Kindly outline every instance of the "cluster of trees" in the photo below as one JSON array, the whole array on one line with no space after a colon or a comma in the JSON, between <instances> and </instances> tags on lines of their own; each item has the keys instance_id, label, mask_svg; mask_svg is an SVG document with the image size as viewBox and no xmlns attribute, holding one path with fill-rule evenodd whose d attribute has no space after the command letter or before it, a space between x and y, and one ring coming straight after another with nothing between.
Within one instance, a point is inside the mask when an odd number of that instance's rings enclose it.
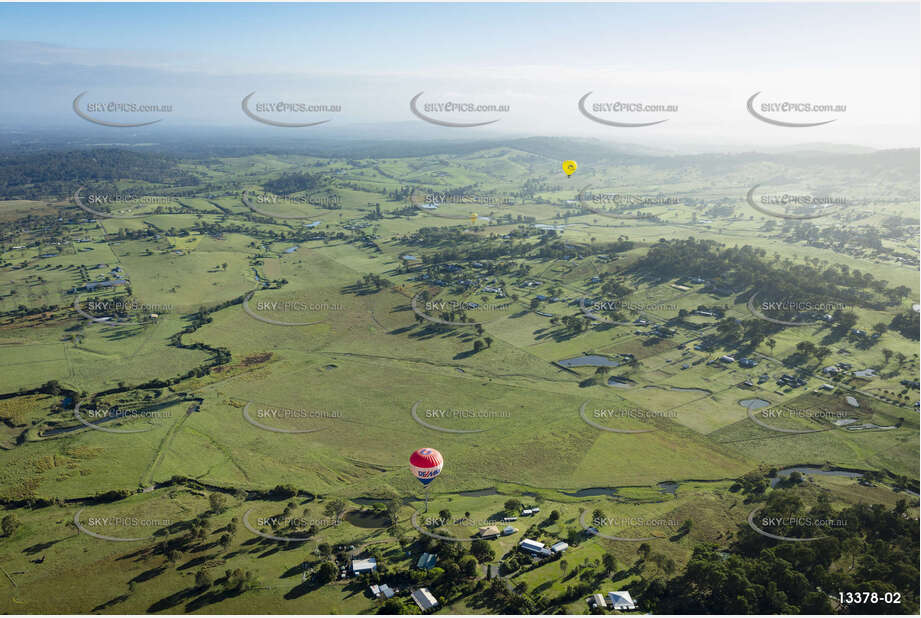
<instances>
[{"instance_id":1,"label":"cluster of trees","mask_svg":"<svg viewBox=\"0 0 921 618\"><path fill-rule=\"evenodd\" d=\"M567 315L557 318L555 315L551 320L551 324L555 325L560 324L564 328L566 332L572 335L576 335L587 330L593 321L582 313L573 315Z\"/></svg>"},{"instance_id":2,"label":"cluster of trees","mask_svg":"<svg viewBox=\"0 0 921 618\"><path fill-rule=\"evenodd\" d=\"M415 187L404 185L402 185L395 189L386 192L386 196L389 201L401 202L409 199L413 195L420 192L422 190ZM411 206L411 210L415 210L415 208Z\"/></svg>"},{"instance_id":3,"label":"cluster of trees","mask_svg":"<svg viewBox=\"0 0 921 618\"><path fill-rule=\"evenodd\" d=\"M780 542L760 535L745 524L740 526L736 541L728 554L709 544L697 546L683 571L673 578L644 577L634 592L643 599L644 609L654 613L697 614L834 614L837 592L875 591L880 594L896 592L901 594L901 604L863 604L846 609L858 613L899 613L916 614L918 610L918 566L919 538L917 520L910 516L908 504L903 500L890 509L880 505L859 504L835 510L821 494L816 505L807 510L795 495L780 491L771 494L758 516L785 518L801 515L815 520L828 519L846 523L842 526L821 529L826 538L806 543ZM814 536L816 528L793 527L775 533L791 536Z\"/></svg>"},{"instance_id":4,"label":"cluster of trees","mask_svg":"<svg viewBox=\"0 0 921 618\"><path fill-rule=\"evenodd\" d=\"M891 258L901 257L909 263L917 264L917 256L901 252L884 244L883 239L903 239L908 237L913 226L917 226L918 221L898 216L890 216L883 220L880 227L873 225L846 225L859 218L866 215L852 213L845 210L838 212L838 222L845 225L827 226L818 226L811 222L787 220L782 224L780 235L790 242L803 242L809 245L824 248L833 248L836 252L857 255L864 254L869 251L877 255L885 255ZM774 231L778 224L774 221L768 221L761 229L766 232Z\"/></svg>"},{"instance_id":5,"label":"cluster of trees","mask_svg":"<svg viewBox=\"0 0 921 618\"><path fill-rule=\"evenodd\" d=\"M275 179L263 182L263 188L267 191L276 195L287 195L305 191L315 190L323 186L323 176L299 172L286 173Z\"/></svg>"},{"instance_id":6,"label":"cluster of trees","mask_svg":"<svg viewBox=\"0 0 921 618\"><path fill-rule=\"evenodd\" d=\"M333 238L341 240L347 238L343 232L329 233L313 228L294 227L288 230L281 230L276 227L270 229L235 223L209 222L205 220L195 221L192 229L201 233L219 237L225 234L238 234L269 242L289 242L294 243L312 240L333 239ZM277 222L270 217L265 217L252 213L237 215L248 219L252 222L275 226ZM259 248L254 240L248 246L252 248Z\"/></svg>"},{"instance_id":7,"label":"cluster of trees","mask_svg":"<svg viewBox=\"0 0 921 618\"><path fill-rule=\"evenodd\" d=\"M919 312L909 309L895 316L889 325L889 328L899 333L906 338L917 341L919 340L919 330L921 330L921 325L919 325Z\"/></svg>"},{"instance_id":8,"label":"cluster of trees","mask_svg":"<svg viewBox=\"0 0 921 618\"><path fill-rule=\"evenodd\" d=\"M213 532L220 533L217 540L211 540L213 527L212 516L222 513L226 508L226 497L218 493L211 493L209 497L209 509L188 521L177 522L166 528L157 531L156 536L166 537L159 541L153 549L154 553L163 556L168 564L174 565L184 558L184 554L204 551L213 546L218 546L224 551L229 550L240 524L235 516L228 524ZM256 580L254 574L239 572L231 576L229 571L224 580L226 589L243 591ZM198 572L208 577L207 588L211 585L210 575L203 571ZM196 583L200 586L204 586L204 581L197 578Z\"/></svg>"},{"instance_id":9,"label":"cluster of trees","mask_svg":"<svg viewBox=\"0 0 921 618\"><path fill-rule=\"evenodd\" d=\"M168 155L107 148L96 148L87 150L19 155L0 155L0 196L4 199L37 199L48 196L59 197L73 192L80 186L95 181L113 181L125 178L150 182L186 185L198 183L198 179L179 168L177 158Z\"/></svg>"},{"instance_id":10,"label":"cluster of trees","mask_svg":"<svg viewBox=\"0 0 921 618\"><path fill-rule=\"evenodd\" d=\"M473 345L473 352L476 353L480 352L485 349L490 347L493 341L492 337L487 336L482 339L478 339L474 340Z\"/></svg>"},{"instance_id":11,"label":"cluster of trees","mask_svg":"<svg viewBox=\"0 0 921 618\"><path fill-rule=\"evenodd\" d=\"M195 586L198 592L203 592L209 589L216 583L222 586L224 593L229 594L239 594L257 588L262 584L254 572L247 570L238 569L229 570L225 571L224 577L215 582L212 577L206 570L202 569L197 572L195 578Z\"/></svg>"},{"instance_id":12,"label":"cluster of trees","mask_svg":"<svg viewBox=\"0 0 921 618\"><path fill-rule=\"evenodd\" d=\"M363 290L372 290L376 292L386 288L392 287L393 284L390 280L375 273L369 273L362 276L354 285L355 288Z\"/></svg>"},{"instance_id":13,"label":"cluster of trees","mask_svg":"<svg viewBox=\"0 0 921 618\"><path fill-rule=\"evenodd\" d=\"M482 238L460 226L441 226L439 227L424 227L411 234L402 236L400 240L403 244L427 248L432 247L440 247L441 251L432 256L431 262L440 264L460 260L489 260L508 255L514 256L518 250L514 251L506 244L494 243ZM527 245L519 249L523 253L527 251Z\"/></svg>"},{"instance_id":14,"label":"cluster of trees","mask_svg":"<svg viewBox=\"0 0 921 618\"><path fill-rule=\"evenodd\" d=\"M911 293L905 285L889 289L887 281L875 279L873 275L839 263L820 269L817 261L811 264L795 263L776 254L774 262L769 264L766 250L749 246L728 248L714 241L689 238L668 241L661 239L633 267L638 271L655 274L667 278L700 276L718 282L718 285L738 290L752 289L759 292L759 298L775 301L790 299L800 302L825 303L837 302L853 306L883 307L883 302L876 298L881 297L890 305L900 302Z\"/></svg>"},{"instance_id":15,"label":"cluster of trees","mask_svg":"<svg viewBox=\"0 0 921 618\"><path fill-rule=\"evenodd\" d=\"M4 537L11 537L21 525L21 523L17 517L13 514L9 514L4 517L0 523L0 529L2 532Z\"/></svg>"}]
</instances>

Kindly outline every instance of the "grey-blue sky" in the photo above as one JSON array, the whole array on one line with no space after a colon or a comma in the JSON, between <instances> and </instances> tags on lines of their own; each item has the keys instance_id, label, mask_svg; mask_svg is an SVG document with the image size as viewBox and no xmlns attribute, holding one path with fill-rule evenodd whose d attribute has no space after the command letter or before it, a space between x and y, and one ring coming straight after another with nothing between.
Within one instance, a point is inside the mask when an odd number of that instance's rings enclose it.
<instances>
[{"instance_id":1,"label":"grey-blue sky","mask_svg":"<svg viewBox=\"0 0 921 618\"><path fill-rule=\"evenodd\" d=\"M918 145L920 88L918 4L661 4L624 4L0 4L0 77L8 87L0 105L3 124L37 122L84 123L69 110L74 96L86 90L89 98L173 103L175 111L164 119L173 124L253 125L240 111L240 99L252 90L269 100L301 100L343 105L330 126L375 122L415 122L407 101L420 90L435 98L509 104L511 110L498 124L475 129L483 135L491 131L583 135L664 144L670 141L781 145L807 141L852 142L882 147ZM629 134L594 123L577 113L576 101L590 89L598 99L676 104L680 111L663 124ZM847 104L848 108L834 123L808 131L782 130L753 119L745 110L745 100L759 90L765 99Z\"/></svg>"},{"instance_id":2,"label":"grey-blue sky","mask_svg":"<svg viewBox=\"0 0 921 618\"><path fill-rule=\"evenodd\" d=\"M166 51L207 56L214 61L223 58L223 69L232 72L237 61L246 66L255 60L288 70L320 65L341 70L384 71L439 68L457 65L532 64L600 66L643 65L647 70L756 69L791 64L820 68L836 66L918 66L918 4L438 4L143 4L0 4L0 39L43 42L76 48Z\"/></svg>"}]
</instances>

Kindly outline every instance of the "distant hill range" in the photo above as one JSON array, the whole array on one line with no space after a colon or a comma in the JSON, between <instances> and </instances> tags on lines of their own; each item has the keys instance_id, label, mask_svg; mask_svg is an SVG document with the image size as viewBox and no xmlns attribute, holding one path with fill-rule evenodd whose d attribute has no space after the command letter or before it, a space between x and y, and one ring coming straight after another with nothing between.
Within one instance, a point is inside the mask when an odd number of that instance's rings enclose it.
<instances>
[{"instance_id":1,"label":"distant hill range","mask_svg":"<svg viewBox=\"0 0 921 618\"><path fill-rule=\"evenodd\" d=\"M202 180L177 167L181 159L198 159L216 156L243 156L255 154L295 154L347 159L420 157L440 155L468 156L480 152L508 149L553 161L574 159L583 165L639 165L661 170L695 169L707 176L718 176L741 171L744 167L764 163L786 166L832 166L840 170L873 174L884 173L916 183L920 149L877 150L856 146L825 144L808 144L764 151L688 154L675 154L629 143L606 142L592 138L537 137L479 140L425 140L319 139L310 141L276 138L224 131L213 133L184 131L181 136L165 132L158 143L132 144L130 135L120 134L122 141L116 145L89 141L85 147L75 146L75 140L68 138L66 147L50 141L36 140L18 153L0 152L0 199L35 199L42 196L65 194L86 181L112 181L129 178L179 187L195 187Z\"/></svg>"}]
</instances>

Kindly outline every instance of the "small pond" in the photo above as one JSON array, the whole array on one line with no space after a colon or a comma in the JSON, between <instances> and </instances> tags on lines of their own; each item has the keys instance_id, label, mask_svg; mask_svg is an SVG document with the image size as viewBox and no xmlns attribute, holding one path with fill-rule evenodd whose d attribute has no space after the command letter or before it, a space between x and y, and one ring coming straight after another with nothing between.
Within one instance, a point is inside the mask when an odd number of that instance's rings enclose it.
<instances>
[{"instance_id":1,"label":"small pond","mask_svg":"<svg viewBox=\"0 0 921 618\"><path fill-rule=\"evenodd\" d=\"M608 367L616 367L620 365L619 362L601 355L585 355L557 361L557 364L568 368L588 366L593 367L605 366Z\"/></svg>"}]
</instances>

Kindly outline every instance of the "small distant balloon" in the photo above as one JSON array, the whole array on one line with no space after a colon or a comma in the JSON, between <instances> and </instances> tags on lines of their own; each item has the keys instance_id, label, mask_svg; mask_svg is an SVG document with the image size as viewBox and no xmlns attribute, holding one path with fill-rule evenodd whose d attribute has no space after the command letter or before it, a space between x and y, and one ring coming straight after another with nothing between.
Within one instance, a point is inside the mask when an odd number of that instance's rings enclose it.
<instances>
[{"instance_id":1,"label":"small distant balloon","mask_svg":"<svg viewBox=\"0 0 921 618\"><path fill-rule=\"evenodd\" d=\"M471 216L471 222L475 224L478 218L478 214L477 213L473 213Z\"/></svg>"},{"instance_id":2,"label":"small distant balloon","mask_svg":"<svg viewBox=\"0 0 921 618\"><path fill-rule=\"evenodd\" d=\"M562 163L562 168L567 177L571 177L573 173L577 170L577 163L572 160L567 160Z\"/></svg>"},{"instance_id":3,"label":"small distant balloon","mask_svg":"<svg viewBox=\"0 0 921 618\"><path fill-rule=\"evenodd\" d=\"M410 461L410 467L413 474L423 485L427 485L437 477L440 473L444 464L443 458L439 451L431 448L421 448L411 454Z\"/></svg>"}]
</instances>

